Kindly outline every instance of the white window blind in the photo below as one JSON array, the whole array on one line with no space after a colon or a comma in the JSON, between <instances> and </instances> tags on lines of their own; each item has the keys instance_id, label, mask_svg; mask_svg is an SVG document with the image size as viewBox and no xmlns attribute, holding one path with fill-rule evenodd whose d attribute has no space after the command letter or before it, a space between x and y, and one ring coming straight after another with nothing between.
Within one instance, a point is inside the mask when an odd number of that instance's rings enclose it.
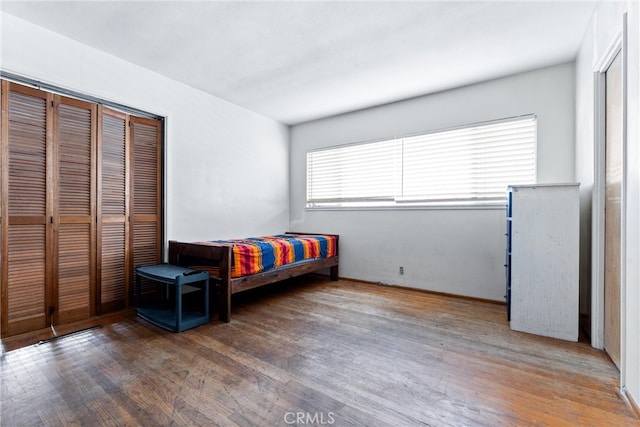
<instances>
[{"instance_id":1,"label":"white window blind","mask_svg":"<svg viewBox=\"0 0 640 427\"><path fill-rule=\"evenodd\" d=\"M536 116L515 118L384 141L337 147L307 153L307 207L338 206L479 205L504 203L506 187L513 184L533 184L536 180Z\"/></svg>"},{"instance_id":2,"label":"white window blind","mask_svg":"<svg viewBox=\"0 0 640 427\"><path fill-rule=\"evenodd\" d=\"M309 203L318 204L330 204L350 202L371 202L394 201L401 190L400 185L401 172L400 167L401 143L396 140L346 146L307 153L307 199Z\"/></svg>"}]
</instances>

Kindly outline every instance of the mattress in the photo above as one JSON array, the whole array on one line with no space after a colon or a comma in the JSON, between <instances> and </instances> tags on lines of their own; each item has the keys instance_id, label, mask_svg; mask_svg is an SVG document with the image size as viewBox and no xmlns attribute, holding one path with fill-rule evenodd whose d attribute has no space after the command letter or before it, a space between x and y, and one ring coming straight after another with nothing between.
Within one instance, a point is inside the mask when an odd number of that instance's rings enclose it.
<instances>
[{"instance_id":1,"label":"mattress","mask_svg":"<svg viewBox=\"0 0 640 427\"><path fill-rule=\"evenodd\" d=\"M267 271L291 264L309 260L332 257L336 255L337 242L335 236L323 235L295 235L283 234L278 235L226 240L218 240L198 243L228 246L232 246L231 277L241 277ZM211 275L218 275L213 271L209 268Z\"/></svg>"}]
</instances>

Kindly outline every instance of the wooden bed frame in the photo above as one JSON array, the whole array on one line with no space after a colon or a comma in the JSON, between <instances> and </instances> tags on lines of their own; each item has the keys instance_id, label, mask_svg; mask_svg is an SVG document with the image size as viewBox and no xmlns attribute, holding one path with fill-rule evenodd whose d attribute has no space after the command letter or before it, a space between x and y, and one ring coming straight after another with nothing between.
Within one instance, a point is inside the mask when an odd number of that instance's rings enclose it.
<instances>
[{"instance_id":1,"label":"wooden bed frame","mask_svg":"<svg viewBox=\"0 0 640 427\"><path fill-rule=\"evenodd\" d=\"M219 319L229 323L231 314L231 295L239 292L273 283L326 268L330 268L330 280L338 281L338 235L326 234L320 234L336 237L336 255L332 257L307 260L285 265L271 270L247 276L237 277L231 277L231 269L232 247L227 245L206 244L169 241L169 264L187 267L192 266L212 266L218 273L210 271L211 281L219 285ZM304 235L313 235L319 233L308 233L288 232L285 234Z\"/></svg>"}]
</instances>

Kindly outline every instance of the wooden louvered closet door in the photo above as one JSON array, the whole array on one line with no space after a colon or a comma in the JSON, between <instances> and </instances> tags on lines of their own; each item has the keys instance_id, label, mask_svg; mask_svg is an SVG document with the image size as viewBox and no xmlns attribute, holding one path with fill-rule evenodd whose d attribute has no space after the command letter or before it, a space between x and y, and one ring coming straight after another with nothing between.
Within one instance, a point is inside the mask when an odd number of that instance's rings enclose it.
<instances>
[{"instance_id":1,"label":"wooden louvered closet door","mask_svg":"<svg viewBox=\"0 0 640 427\"><path fill-rule=\"evenodd\" d=\"M12 335L45 327L49 324L49 308L52 304L50 289L47 285L47 279L51 274L52 263L50 258L52 208L51 179L51 146L52 116L50 112L52 96L37 90L16 85L3 81L2 86L2 209L2 328L2 336Z\"/></svg>"},{"instance_id":2,"label":"wooden louvered closet door","mask_svg":"<svg viewBox=\"0 0 640 427\"><path fill-rule=\"evenodd\" d=\"M161 186L161 139L162 133L161 122L157 120L135 117L131 117L132 143L132 180L133 184L132 193L132 231L133 265L147 265L159 263L162 259L161 248L161 194L159 190Z\"/></svg>"},{"instance_id":3,"label":"wooden louvered closet door","mask_svg":"<svg viewBox=\"0 0 640 427\"><path fill-rule=\"evenodd\" d=\"M96 104L60 97L56 97L55 102L56 108L57 174L54 178L58 195L57 202L54 206L55 247L54 278L58 280L54 287L58 304L55 323L64 323L88 318L94 314L95 286L95 169Z\"/></svg>"},{"instance_id":4,"label":"wooden louvered closet door","mask_svg":"<svg viewBox=\"0 0 640 427\"><path fill-rule=\"evenodd\" d=\"M159 263L162 258L162 121L131 116L96 104L49 93L1 80L0 154L0 335L4 337L85 319L130 305L134 265Z\"/></svg>"},{"instance_id":5,"label":"wooden louvered closet door","mask_svg":"<svg viewBox=\"0 0 640 427\"><path fill-rule=\"evenodd\" d=\"M128 178L127 173L129 162L128 149L129 133L128 118L125 114L99 107L100 120L98 134L98 240L97 251L98 273L98 313L103 313L127 306L129 302L130 254L128 221L129 215L128 190Z\"/></svg>"}]
</instances>

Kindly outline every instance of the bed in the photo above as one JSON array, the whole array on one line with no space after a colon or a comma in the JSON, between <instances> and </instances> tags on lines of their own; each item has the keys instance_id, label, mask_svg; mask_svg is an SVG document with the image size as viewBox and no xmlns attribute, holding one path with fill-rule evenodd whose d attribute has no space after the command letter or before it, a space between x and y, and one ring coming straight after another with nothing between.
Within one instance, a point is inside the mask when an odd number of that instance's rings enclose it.
<instances>
[{"instance_id":1,"label":"bed","mask_svg":"<svg viewBox=\"0 0 640 427\"><path fill-rule=\"evenodd\" d=\"M231 296L236 293L324 269L329 269L330 280L338 280L338 244L339 236L334 234L323 234L288 232L282 235L266 236L243 239L191 242L169 241L169 263L175 265L208 271L212 282L219 287L219 316L222 321L229 322L231 317Z\"/></svg>"}]
</instances>

